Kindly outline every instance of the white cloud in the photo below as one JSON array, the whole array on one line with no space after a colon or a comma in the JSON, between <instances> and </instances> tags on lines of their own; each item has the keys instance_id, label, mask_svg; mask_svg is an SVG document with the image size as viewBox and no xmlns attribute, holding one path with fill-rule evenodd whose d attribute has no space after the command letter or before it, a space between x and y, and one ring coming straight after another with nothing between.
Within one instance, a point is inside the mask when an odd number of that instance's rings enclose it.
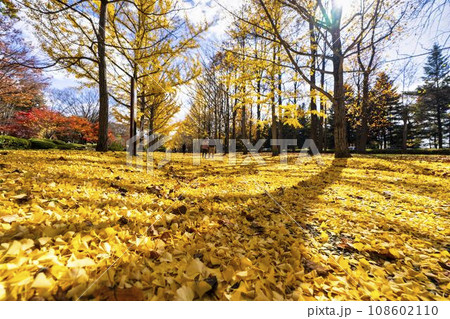
<instances>
[{"instance_id":1,"label":"white cloud","mask_svg":"<svg viewBox=\"0 0 450 319\"><path fill-rule=\"evenodd\" d=\"M206 33L205 38L210 39L221 39L225 34L226 30L232 21L232 16L228 11L232 12L239 8L243 3L245 1L239 0L185 0L181 7L188 8L187 14L190 20L195 23L200 23L206 21L213 24Z\"/></svg>"}]
</instances>

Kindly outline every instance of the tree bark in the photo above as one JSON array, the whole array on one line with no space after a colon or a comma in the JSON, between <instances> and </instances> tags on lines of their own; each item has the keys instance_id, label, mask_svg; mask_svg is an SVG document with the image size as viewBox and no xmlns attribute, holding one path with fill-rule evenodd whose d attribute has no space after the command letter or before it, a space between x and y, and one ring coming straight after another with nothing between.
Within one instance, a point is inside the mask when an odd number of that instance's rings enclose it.
<instances>
[{"instance_id":1,"label":"tree bark","mask_svg":"<svg viewBox=\"0 0 450 319\"><path fill-rule=\"evenodd\" d=\"M256 135L256 139L258 142L261 138L260 119L261 121L261 105L260 101L261 95L261 79L258 79L257 86L257 96L258 100L257 109L257 116Z\"/></svg>"},{"instance_id":2,"label":"tree bark","mask_svg":"<svg viewBox=\"0 0 450 319\"><path fill-rule=\"evenodd\" d=\"M321 141L321 143L317 146L319 147L319 151L324 151L322 150L327 149L327 117L326 119L327 112L326 99L321 94L320 99L320 103L321 111L323 115L320 119L320 126L319 137ZM325 80L326 60L325 56L326 52L324 48L324 50L322 60L321 72L320 81L320 85L321 89L325 90Z\"/></svg>"},{"instance_id":3,"label":"tree bark","mask_svg":"<svg viewBox=\"0 0 450 319\"><path fill-rule=\"evenodd\" d=\"M365 71L363 74L362 92L361 115L361 126L359 130L357 145L357 149L358 153L365 153L366 151L368 139L369 129L368 125L369 111L369 102L370 104L369 97L369 71Z\"/></svg>"},{"instance_id":4,"label":"tree bark","mask_svg":"<svg viewBox=\"0 0 450 319\"><path fill-rule=\"evenodd\" d=\"M277 119L276 110L275 99L275 95L273 95L272 100L271 110L272 122L271 129L272 135L272 139L274 139L274 140L278 138ZM272 156L278 156L279 154L278 146L276 145L272 145Z\"/></svg>"},{"instance_id":5,"label":"tree bark","mask_svg":"<svg viewBox=\"0 0 450 319\"><path fill-rule=\"evenodd\" d=\"M408 129L408 107L406 106L404 106L405 110L404 108L402 116L403 122L403 127L402 146L402 150L404 153L407 149L407 145Z\"/></svg>"},{"instance_id":6,"label":"tree bark","mask_svg":"<svg viewBox=\"0 0 450 319\"><path fill-rule=\"evenodd\" d=\"M275 76L274 71L271 77L272 100L271 107L271 114L272 120L271 127L272 139L274 140L278 139L277 117L276 102L276 95L275 97L276 89ZM272 156L278 156L279 154L279 150L277 145L272 145ZM273 54L273 68L275 68L276 58L276 50L274 47Z\"/></svg>"},{"instance_id":7,"label":"tree bark","mask_svg":"<svg viewBox=\"0 0 450 319\"><path fill-rule=\"evenodd\" d=\"M226 101L226 114L225 133L225 138L224 153L227 154L229 153L230 132L230 100L228 92L229 92L227 87L225 95Z\"/></svg>"},{"instance_id":8,"label":"tree bark","mask_svg":"<svg viewBox=\"0 0 450 319\"><path fill-rule=\"evenodd\" d=\"M443 148L443 133L442 114L439 99L437 102L437 120L438 138L438 148L441 149Z\"/></svg>"},{"instance_id":9,"label":"tree bark","mask_svg":"<svg viewBox=\"0 0 450 319\"><path fill-rule=\"evenodd\" d=\"M129 152L131 156L136 156L137 154L137 144L136 137L137 133L136 116L136 72L133 72L133 76L130 79L130 134L130 140L131 142L129 146Z\"/></svg>"},{"instance_id":10,"label":"tree bark","mask_svg":"<svg viewBox=\"0 0 450 319\"><path fill-rule=\"evenodd\" d=\"M101 0L100 7L98 37L98 52L99 84L99 123L98 140L96 150L100 152L106 152L108 148L109 101L106 66L106 47L105 43L106 35L106 26L107 10L108 0Z\"/></svg>"},{"instance_id":11,"label":"tree bark","mask_svg":"<svg viewBox=\"0 0 450 319\"><path fill-rule=\"evenodd\" d=\"M144 146L144 138L145 122L145 118L144 114L146 105L145 94L144 94L145 92L144 91L141 97L141 112L142 114L140 118L140 143L141 147Z\"/></svg>"},{"instance_id":12,"label":"tree bark","mask_svg":"<svg viewBox=\"0 0 450 319\"><path fill-rule=\"evenodd\" d=\"M316 115L317 110L316 99L316 93L314 88L316 84L316 70L315 72L316 67L317 43L315 34L313 21L309 21L310 41L311 60L310 83L310 101L311 121L310 134L311 138L319 149L321 148L321 142L319 139L319 118L317 114Z\"/></svg>"},{"instance_id":13,"label":"tree bark","mask_svg":"<svg viewBox=\"0 0 450 319\"><path fill-rule=\"evenodd\" d=\"M150 108L149 125L149 137L151 137L154 133L154 119L155 115L154 114L154 105L151 105Z\"/></svg>"},{"instance_id":14,"label":"tree bark","mask_svg":"<svg viewBox=\"0 0 450 319\"><path fill-rule=\"evenodd\" d=\"M282 104L282 94L281 96L282 88L282 73L280 69L278 77L278 118L277 125L278 131L277 138L279 139L283 139L283 123L284 118ZM279 47L278 56L278 62L281 66L281 47ZM279 151L277 152L280 153L281 151L280 146L278 146Z\"/></svg>"},{"instance_id":15,"label":"tree bark","mask_svg":"<svg viewBox=\"0 0 450 319\"><path fill-rule=\"evenodd\" d=\"M237 108L238 99L235 97L234 102L234 104L232 114L232 139L235 140L236 140L236 119L237 113L236 106ZM237 91L237 86L235 86L234 93L234 94L236 97Z\"/></svg>"},{"instance_id":16,"label":"tree bark","mask_svg":"<svg viewBox=\"0 0 450 319\"><path fill-rule=\"evenodd\" d=\"M247 138L246 125L246 106L243 100L241 111L241 136L244 140L245 139ZM243 97L245 97L246 91L244 87L243 92Z\"/></svg>"},{"instance_id":17,"label":"tree bark","mask_svg":"<svg viewBox=\"0 0 450 319\"><path fill-rule=\"evenodd\" d=\"M333 65L334 89L334 100L333 104L335 119L334 137L335 143L335 158L347 158L351 156L348 148L346 114L344 96L343 56L342 53L341 30L342 7L338 4L336 0L333 0L331 13L332 17L331 33L332 37Z\"/></svg>"}]
</instances>

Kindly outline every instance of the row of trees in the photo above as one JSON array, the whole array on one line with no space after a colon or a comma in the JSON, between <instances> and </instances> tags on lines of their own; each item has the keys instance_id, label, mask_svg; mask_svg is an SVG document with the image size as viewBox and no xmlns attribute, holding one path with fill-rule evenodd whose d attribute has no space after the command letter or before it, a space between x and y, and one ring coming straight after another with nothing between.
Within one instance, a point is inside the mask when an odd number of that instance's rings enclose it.
<instances>
[{"instance_id":1,"label":"row of trees","mask_svg":"<svg viewBox=\"0 0 450 319\"><path fill-rule=\"evenodd\" d=\"M87 86L98 87L98 114L93 114L94 109L89 110L85 117L98 123L97 151L106 151L108 146L108 126L112 114L120 121L128 123L130 136L136 136L138 131L150 134L159 133L168 133L171 129L170 122L179 109L175 96L177 88L185 84L198 75L199 69L194 60L188 58L188 54L198 46L197 39L208 25L193 25L184 14L184 8L175 1L107 0L92 1L88 0L71 1L49 0L19 0L21 10L33 27L42 49L51 60L32 64L14 57L17 65L33 69L62 68L80 78ZM73 112L73 108L66 100L63 106L65 111ZM118 106L110 111L110 102ZM132 153L136 153L135 144Z\"/></svg>"},{"instance_id":2,"label":"row of trees","mask_svg":"<svg viewBox=\"0 0 450 319\"><path fill-rule=\"evenodd\" d=\"M355 3L344 12L342 2L330 1L248 0L239 12L233 13L234 22L220 51L204 64L204 73L197 81L191 97L192 107L177 138L179 143L186 143L194 137L235 138L249 139L254 142L260 139L298 138L301 145L304 138L312 138L320 149L334 148L338 157L349 156L349 144L353 144L359 152L364 152L369 146L378 148L420 146L422 140L435 137L434 131L425 136L426 130L420 130L424 125L430 128L441 127L437 131L444 131L449 100L442 97L439 101L440 108L436 109L432 92L444 92L444 83L448 73L448 68L439 47L435 47L426 67L426 89L419 90L420 94L412 92L408 95L420 101L413 106L405 102L404 96L398 92L388 74L378 71L382 57L381 53L400 33L406 21L414 16L421 7L415 7L403 1L372 0ZM272 154L277 155L279 151L278 146L272 146ZM435 80L435 73L439 73L439 80ZM436 119L440 113L441 123ZM420 115L427 108L427 114Z\"/></svg>"},{"instance_id":3,"label":"row of trees","mask_svg":"<svg viewBox=\"0 0 450 319\"><path fill-rule=\"evenodd\" d=\"M104 0L95 1L25 0L19 2L24 14L34 27L38 40L50 61L38 61L13 24L18 9L10 1L2 0L2 30L0 75L8 80L0 89L1 119L14 119L14 113L28 107L43 107L43 90L47 84L40 70L47 68L62 68L72 73L93 89L79 91L57 91L52 94L52 109L70 116L81 116L98 127L97 150L107 150L109 120L113 114L119 122L128 125L131 138L139 133L169 135L175 128L173 117L181 109L176 96L180 89L195 80L191 92L191 111L178 130L178 142L186 143L193 138L206 137L224 138L227 146L230 138L249 139L254 142L260 139L304 138L312 138L320 149L335 149L337 157L349 157L349 143L362 153L369 147L397 147L420 146L424 141L441 148L448 133L448 65L439 47L435 47L426 67L427 80L418 92L398 93L389 74L379 72L383 50L397 38L406 25L429 0L414 5L402 0L369 0L345 5L340 0L247 0L239 11L233 13L234 21L223 44L207 62L192 56L207 25L193 25L183 13L185 9L174 1ZM276 156L280 150L273 145L272 152ZM136 146L133 142L130 153L136 154ZM110 111L110 102L118 106ZM20 102L13 91L20 92Z\"/></svg>"}]
</instances>

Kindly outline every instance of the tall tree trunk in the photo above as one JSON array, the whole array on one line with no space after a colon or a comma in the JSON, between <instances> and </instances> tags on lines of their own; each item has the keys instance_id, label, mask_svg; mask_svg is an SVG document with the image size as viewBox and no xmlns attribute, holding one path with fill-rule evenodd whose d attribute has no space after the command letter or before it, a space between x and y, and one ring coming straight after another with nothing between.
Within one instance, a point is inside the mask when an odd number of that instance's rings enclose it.
<instances>
[{"instance_id":1,"label":"tall tree trunk","mask_svg":"<svg viewBox=\"0 0 450 319\"><path fill-rule=\"evenodd\" d=\"M229 90L227 87L225 95L226 101L226 114L225 133L225 138L224 153L227 154L229 153L230 132L230 100L228 90Z\"/></svg>"},{"instance_id":2,"label":"tall tree trunk","mask_svg":"<svg viewBox=\"0 0 450 319\"><path fill-rule=\"evenodd\" d=\"M108 131L109 109L109 102L107 78L106 67L106 48L105 44L106 34L106 26L107 10L108 0L101 0L100 5L99 21L98 40L98 51L99 85L99 126L97 147L96 150L102 152L106 152L108 149Z\"/></svg>"},{"instance_id":3,"label":"tall tree trunk","mask_svg":"<svg viewBox=\"0 0 450 319\"><path fill-rule=\"evenodd\" d=\"M277 117L276 98L275 94L276 94L275 72L272 72L271 79L271 91L272 89L271 95L272 93L271 102L271 114L272 120L271 127L272 139L274 140L278 139L278 132L277 123L278 125ZM277 145L272 145L272 156L278 156L280 152L279 153L279 149ZM273 66L272 66L275 70L276 56L276 50L274 46L273 53Z\"/></svg>"},{"instance_id":4,"label":"tall tree trunk","mask_svg":"<svg viewBox=\"0 0 450 319\"><path fill-rule=\"evenodd\" d=\"M402 117L403 121L403 128L402 145L402 150L404 153L407 149L408 128L408 111L407 106L403 106L406 108L403 111Z\"/></svg>"},{"instance_id":5,"label":"tall tree trunk","mask_svg":"<svg viewBox=\"0 0 450 319\"><path fill-rule=\"evenodd\" d=\"M277 119L276 110L275 99L275 95L273 95L272 99L271 112L272 120L271 129L272 135L272 139L278 139ZM272 145L272 156L278 156L279 154L279 150L277 145Z\"/></svg>"},{"instance_id":6,"label":"tall tree trunk","mask_svg":"<svg viewBox=\"0 0 450 319\"><path fill-rule=\"evenodd\" d=\"M243 98L243 102L241 110L241 137L242 139L246 139L247 137L246 124L247 119L246 118L246 110L245 97L246 91L244 87L243 91L244 95ZM243 152L244 156L248 154L248 151L246 147L244 147Z\"/></svg>"},{"instance_id":7,"label":"tall tree trunk","mask_svg":"<svg viewBox=\"0 0 450 319\"><path fill-rule=\"evenodd\" d=\"M150 107L149 124L149 137L151 137L154 133L154 116L154 107L153 103Z\"/></svg>"},{"instance_id":8,"label":"tall tree trunk","mask_svg":"<svg viewBox=\"0 0 450 319\"><path fill-rule=\"evenodd\" d=\"M256 135L256 139L258 142L261 138L261 130L260 126L261 114L261 105L260 101L261 95L261 79L258 79L257 86L257 96L258 100L257 107L257 116Z\"/></svg>"},{"instance_id":9,"label":"tall tree trunk","mask_svg":"<svg viewBox=\"0 0 450 319\"><path fill-rule=\"evenodd\" d=\"M365 71L363 74L362 92L361 111L361 126L359 130L357 145L357 151L360 153L365 153L366 151L368 139L369 129L368 125L369 113L369 75L370 77L369 71Z\"/></svg>"},{"instance_id":10,"label":"tall tree trunk","mask_svg":"<svg viewBox=\"0 0 450 319\"><path fill-rule=\"evenodd\" d=\"M247 138L246 125L247 124L246 121L247 120L246 115L246 106L243 100L241 111L241 137L242 139L246 139ZM244 88L243 93L244 93L244 97L246 93Z\"/></svg>"},{"instance_id":11,"label":"tall tree trunk","mask_svg":"<svg viewBox=\"0 0 450 319\"><path fill-rule=\"evenodd\" d=\"M448 148L450 148L450 124L449 122L448 136Z\"/></svg>"},{"instance_id":12,"label":"tall tree trunk","mask_svg":"<svg viewBox=\"0 0 450 319\"><path fill-rule=\"evenodd\" d=\"M213 133L214 139L216 139L218 138L219 120L219 106L218 108L219 101L218 92L215 92L214 95L214 135Z\"/></svg>"},{"instance_id":13,"label":"tall tree trunk","mask_svg":"<svg viewBox=\"0 0 450 319\"><path fill-rule=\"evenodd\" d=\"M275 90L276 92L275 85L275 80L276 79L272 78L272 93L271 110L271 114L272 120L271 127L272 139L274 140L278 139L278 127L277 112L276 101ZM279 154L279 149L277 145L272 145L272 156L278 156Z\"/></svg>"},{"instance_id":14,"label":"tall tree trunk","mask_svg":"<svg viewBox=\"0 0 450 319\"><path fill-rule=\"evenodd\" d=\"M144 146L144 140L145 122L145 118L144 114L146 105L145 95L145 91L142 92L141 101L141 114L142 112L140 119L140 141L139 141L141 146Z\"/></svg>"},{"instance_id":15,"label":"tall tree trunk","mask_svg":"<svg viewBox=\"0 0 450 319\"><path fill-rule=\"evenodd\" d=\"M384 149L387 149L387 134L385 128L383 131L383 141Z\"/></svg>"},{"instance_id":16,"label":"tall tree trunk","mask_svg":"<svg viewBox=\"0 0 450 319\"><path fill-rule=\"evenodd\" d=\"M357 45L357 58L358 64L363 75L362 88L361 118L361 125L357 131L356 151L360 153L365 153L366 151L369 135L369 120L370 116L369 107L370 100L369 95L369 83L370 77L374 69L373 65L375 61L376 53L375 34L376 36L377 25L379 20L378 15L380 7L381 1L378 0L375 5L374 21L373 23L370 40L370 53L368 57L368 61L365 66L362 59L362 48L361 50L362 38ZM361 24L361 30L365 29L365 24L364 15L362 15L360 20ZM362 1L362 11L366 10L365 9L364 3Z\"/></svg>"},{"instance_id":17,"label":"tall tree trunk","mask_svg":"<svg viewBox=\"0 0 450 319\"><path fill-rule=\"evenodd\" d=\"M437 120L438 138L438 145L439 149L442 149L443 147L443 133L442 114L439 100L438 99L437 106Z\"/></svg>"},{"instance_id":18,"label":"tall tree trunk","mask_svg":"<svg viewBox=\"0 0 450 319\"><path fill-rule=\"evenodd\" d=\"M318 146L320 151L322 151L327 148L327 119L326 117L327 109L325 97L321 95L320 98L320 103L321 111L322 115L320 121L320 128L319 135L321 142ZM324 51L322 59L321 73L320 82L320 86L324 91L325 87L325 78L326 60L325 56L326 52Z\"/></svg>"},{"instance_id":19,"label":"tall tree trunk","mask_svg":"<svg viewBox=\"0 0 450 319\"><path fill-rule=\"evenodd\" d=\"M235 109L234 109L232 113L232 139L235 140L236 140L236 119L237 113Z\"/></svg>"},{"instance_id":20,"label":"tall tree trunk","mask_svg":"<svg viewBox=\"0 0 450 319\"><path fill-rule=\"evenodd\" d=\"M312 139L316 145L320 145L321 143L319 140L319 118L317 114L316 93L314 87L316 84L316 68L317 42L315 34L314 26L313 21L309 21L310 43L310 51L311 55L310 66L310 102L311 120L310 135Z\"/></svg>"},{"instance_id":21,"label":"tall tree trunk","mask_svg":"<svg viewBox=\"0 0 450 319\"><path fill-rule=\"evenodd\" d=\"M334 138L335 142L335 158L346 158L351 156L348 148L346 114L344 95L343 57L342 53L341 30L342 7L337 2L337 0L333 0L331 13L332 19L331 31L332 39L333 63L334 89L334 98L333 105L335 116Z\"/></svg>"},{"instance_id":22,"label":"tall tree trunk","mask_svg":"<svg viewBox=\"0 0 450 319\"><path fill-rule=\"evenodd\" d=\"M136 116L136 98L137 100L136 91L136 73L134 70L133 75L130 79L130 134L130 138L131 142L129 146L129 152L131 156L136 156L137 154L137 144L136 137L137 133Z\"/></svg>"},{"instance_id":23,"label":"tall tree trunk","mask_svg":"<svg viewBox=\"0 0 450 319\"><path fill-rule=\"evenodd\" d=\"M250 104L250 111L248 125L248 138L251 142L253 138L252 130L253 126L253 124L252 126L253 112L253 104Z\"/></svg>"},{"instance_id":24,"label":"tall tree trunk","mask_svg":"<svg viewBox=\"0 0 450 319\"><path fill-rule=\"evenodd\" d=\"M232 139L235 140L236 140L236 122L237 112L236 108L238 103L238 101L237 97L235 97L234 102L234 104L232 114ZM235 85L234 91L234 95L236 96L237 92L237 86Z\"/></svg>"},{"instance_id":25,"label":"tall tree trunk","mask_svg":"<svg viewBox=\"0 0 450 319\"><path fill-rule=\"evenodd\" d=\"M282 73L280 68L278 76L278 119L277 123L278 133L277 138L279 139L283 139L283 134L284 118L282 106L283 101L282 100ZM279 47L278 56L278 64L281 65L281 46ZM281 151L280 146L278 146L279 150L280 153Z\"/></svg>"}]
</instances>

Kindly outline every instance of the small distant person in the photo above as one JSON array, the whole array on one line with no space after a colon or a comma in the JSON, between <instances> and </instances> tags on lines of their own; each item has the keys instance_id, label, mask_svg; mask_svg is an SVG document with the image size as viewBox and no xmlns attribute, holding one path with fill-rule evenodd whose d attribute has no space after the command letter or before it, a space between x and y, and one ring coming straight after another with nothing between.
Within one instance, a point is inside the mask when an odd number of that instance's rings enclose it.
<instances>
[{"instance_id":1,"label":"small distant person","mask_svg":"<svg viewBox=\"0 0 450 319\"><path fill-rule=\"evenodd\" d=\"M202 157L206 159L208 154L209 144L209 140L207 137L205 140L204 138L201 145L201 149Z\"/></svg>"},{"instance_id":2,"label":"small distant person","mask_svg":"<svg viewBox=\"0 0 450 319\"><path fill-rule=\"evenodd\" d=\"M208 157L210 158L214 158L215 150L215 143L214 139L211 139L209 140L208 155L209 153Z\"/></svg>"},{"instance_id":3,"label":"small distant person","mask_svg":"<svg viewBox=\"0 0 450 319\"><path fill-rule=\"evenodd\" d=\"M182 145L182 152L184 156L186 153L187 147L185 143Z\"/></svg>"}]
</instances>

